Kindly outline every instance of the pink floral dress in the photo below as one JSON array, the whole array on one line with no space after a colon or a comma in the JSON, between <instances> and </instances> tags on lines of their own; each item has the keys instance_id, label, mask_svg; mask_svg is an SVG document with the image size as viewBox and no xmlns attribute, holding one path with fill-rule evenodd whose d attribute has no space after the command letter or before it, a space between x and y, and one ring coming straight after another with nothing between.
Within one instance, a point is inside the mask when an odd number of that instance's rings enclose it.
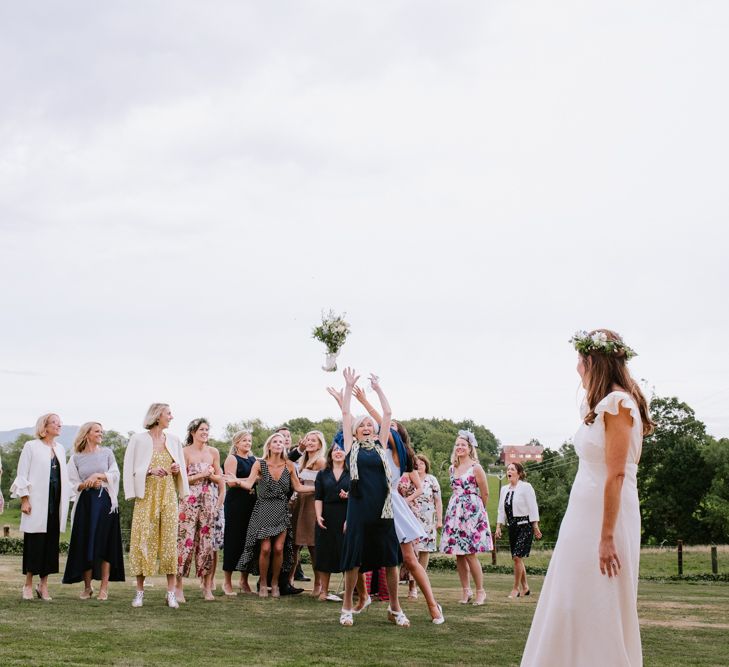
<instances>
[{"instance_id":1,"label":"pink floral dress","mask_svg":"<svg viewBox=\"0 0 729 667\"><path fill-rule=\"evenodd\" d=\"M452 493L446 512L441 539L441 552L454 555L466 555L491 551L493 546L488 517L481 498L473 467L472 465L462 476L456 476L452 465L450 471L450 481Z\"/></svg>"},{"instance_id":2,"label":"pink floral dress","mask_svg":"<svg viewBox=\"0 0 729 667\"><path fill-rule=\"evenodd\" d=\"M214 485L206 478L190 485L189 495L181 501L179 506L178 541L178 576L188 577L194 560L196 564L196 576L201 577L212 572L214 546L213 542L215 521L217 514L215 509L216 495L213 490ZM188 476L196 475L208 468L210 464L201 462L188 465L187 472Z\"/></svg>"}]
</instances>

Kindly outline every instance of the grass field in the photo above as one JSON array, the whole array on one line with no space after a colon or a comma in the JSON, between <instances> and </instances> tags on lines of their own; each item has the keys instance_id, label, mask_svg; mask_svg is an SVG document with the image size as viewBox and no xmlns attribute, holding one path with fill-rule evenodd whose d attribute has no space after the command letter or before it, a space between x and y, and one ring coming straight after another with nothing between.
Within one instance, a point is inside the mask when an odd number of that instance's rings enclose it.
<instances>
[{"instance_id":1,"label":"grass field","mask_svg":"<svg viewBox=\"0 0 729 667\"><path fill-rule=\"evenodd\" d=\"M143 609L132 609L133 583L112 584L109 602L78 601L79 586L61 586L59 576L51 576L51 602L20 600L22 580L20 556L1 556L0 561L0 664L5 665L282 665L396 665L400 667L428 665L518 665L543 578L531 577L532 597L508 601L511 578L505 575L487 575L488 604L481 608L456 604L459 592L456 573L432 572L431 579L448 621L442 626L430 625L424 601L403 602L413 627L403 630L385 622L385 604L377 602L348 629L338 626L338 603L319 603L304 594L293 598L260 600L250 595L204 603L191 579L188 585L188 603L176 611L163 607L164 583L162 577L152 578ZM641 582L639 605L646 665L694 665L716 666L729 664L729 648L725 640L729 626L729 584L703 584Z\"/></svg>"}]
</instances>

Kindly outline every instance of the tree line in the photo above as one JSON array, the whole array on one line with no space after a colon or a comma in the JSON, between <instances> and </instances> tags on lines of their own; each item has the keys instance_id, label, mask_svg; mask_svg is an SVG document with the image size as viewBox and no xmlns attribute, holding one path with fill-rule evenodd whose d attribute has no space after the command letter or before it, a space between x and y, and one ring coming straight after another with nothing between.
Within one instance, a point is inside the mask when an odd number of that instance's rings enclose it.
<instances>
[{"instance_id":1,"label":"tree line","mask_svg":"<svg viewBox=\"0 0 729 667\"><path fill-rule=\"evenodd\" d=\"M638 486L641 504L643 544L674 543L679 538L688 543L727 543L729 532L729 439L716 439L706 434L705 425L697 419L693 410L677 398L655 397L651 403L651 413L657 424L655 433L645 439L638 475ZM446 504L450 493L448 470L453 444L460 428L473 431L478 439L480 463L488 470L496 473L504 471L498 462L500 442L488 428L471 420L455 421L444 419L416 418L402 421L410 434L415 450L428 456L431 462L431 472L439 479ZM528 479L535 489L540 507L542 531L548 543L556 539L577 468L577 457L569 440L557 450L544 449L543 461L526 463ZM233 434L242 428L253 432L253 451L260 455L264 441L276 428L256 418L227 424L222 439L211 439L210 444L220 450L222 461L228 455ZM285 422L295 443L310 430L321 430L330 443L340 426L335 419L312 421L303 416ZM23 444L33 437L23 434L4 448L2 490L7 500ZM104 436L103 445L111 448L121 469L128 436L109 430ZM123 529L130 527L132 503L124 500L120 491L120 509Z\"/></svg>"}]
</instances>

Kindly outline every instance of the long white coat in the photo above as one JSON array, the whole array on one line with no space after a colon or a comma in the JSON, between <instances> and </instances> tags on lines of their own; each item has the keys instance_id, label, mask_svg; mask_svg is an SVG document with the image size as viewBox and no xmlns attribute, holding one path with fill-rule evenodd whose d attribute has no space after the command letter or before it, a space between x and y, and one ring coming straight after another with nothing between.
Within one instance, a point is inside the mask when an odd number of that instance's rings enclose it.
<instances>
[{"instance_id":1,"label":"long white coat","mask_svg":"<svg viewBox=\"0 0 729 667\"><path fill-rule=\"evenodd\" d=\"M147 475L153 452L153 441L148 431L132 435L125 451L123 471L123 486L126 499L139 498L144 498ZM180 466L180 473L174 477L179 495L183 496L189 494L189 489L185 462L181 442L177 436L167 433L165 442L165 446L175 462Z\"/></svg>"},{"instance_id":2,"label":"long white coat","mask_svg":"<svg viewBox=\"0 0 729 667\"><path fill-rule=\"evenodd\" d=\"M31 514L21 513L20 530L27 533L47 533L49 480L51 468L51 458L48 446L39 440L32 440L25 443L18 462L16 477L11 487L11 497L18 499L28 495L31 505ZM65 449L60 443L54 442L54 451L60 466L61 492L59 515L60 522L59 526L61 534L66 530L69 502L71 492L66 463Z\"/></svg>"}]
</instances>

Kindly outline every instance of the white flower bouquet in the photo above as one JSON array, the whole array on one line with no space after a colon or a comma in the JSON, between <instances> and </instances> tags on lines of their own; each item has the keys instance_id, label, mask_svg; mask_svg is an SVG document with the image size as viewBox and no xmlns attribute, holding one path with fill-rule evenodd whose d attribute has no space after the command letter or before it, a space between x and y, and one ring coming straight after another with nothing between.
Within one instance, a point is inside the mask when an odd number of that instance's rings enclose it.
<instances>
[{"instance_id":1,"label":"white flower bouquet","mask_svg":"<svg viewBox=\"0 0 729 667\"><path fill-rule=\"evenodd\" d=\"M337 316L331 309L326 315L322 312L322 323L314 328L312 334L313 338L325 344L327 350L326 354L325 365L321 368L328 372L333 372L337 370L336 360L342 347L345 342L347 337L351 330L350 325L339 314Z\"/></svg>"}]
</instances>

